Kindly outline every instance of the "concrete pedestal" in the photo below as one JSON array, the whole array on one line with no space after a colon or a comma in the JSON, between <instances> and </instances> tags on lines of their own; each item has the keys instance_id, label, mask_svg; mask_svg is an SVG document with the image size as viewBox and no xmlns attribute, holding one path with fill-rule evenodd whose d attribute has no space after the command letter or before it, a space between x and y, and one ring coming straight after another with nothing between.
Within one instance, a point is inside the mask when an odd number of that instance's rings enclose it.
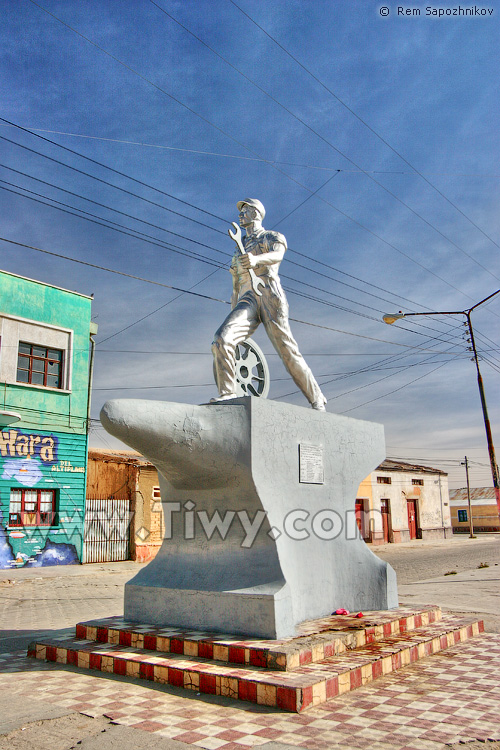
<instances>
[{"instance_id":1,"label":"concrete pedestal","mask_svg":"<svg viewBox=\"0 0 500 750\"><path fill-rule=\"evenodd\" d=\"M165 539L158 555L125 586L125 619L191 629L278 638L294 635L296 625L305 620L324 616L341 607L351 610L381 610L398 606L394 569L376 557L358 536L354 508L358 484L385 458L383 429L380 425L267 400L246 397L219 404L202 406L137 400L107 401L100 416L105 429L147 457L159 470L166 529Z\"/></svg>"}]
</instances>

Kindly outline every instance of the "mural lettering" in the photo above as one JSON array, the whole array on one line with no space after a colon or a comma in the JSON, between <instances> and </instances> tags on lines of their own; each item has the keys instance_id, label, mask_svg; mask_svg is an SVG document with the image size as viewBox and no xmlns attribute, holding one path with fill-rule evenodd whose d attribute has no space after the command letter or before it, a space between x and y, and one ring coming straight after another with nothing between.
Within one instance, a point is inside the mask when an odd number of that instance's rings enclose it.
<instances>
[{"instance_id":1,"label":"mural lettering","mask_svg":"<svg viewBox=\"0 0 500 750\"><path fill-rule=\"evenodd\" d=\"M73 466L70 461L61 460L58 464L51 467L51 472L60 472L81 473L85 473L85 466L77 467L79 466Z\"/></svg>"},{"instance_id":2,"label":"mural lettering","mask_svg":"<svg viewBox=\"0 0 500 750\"><path fill-rule=\"evenodd\" d=\"M50 435L24 434L13 429L4 431L0 431L0 454L2 457L23 458L38 456L44 464L54 463L57 459L57 455L58 441L57 437Z\"/></svg>"}]
</instances>

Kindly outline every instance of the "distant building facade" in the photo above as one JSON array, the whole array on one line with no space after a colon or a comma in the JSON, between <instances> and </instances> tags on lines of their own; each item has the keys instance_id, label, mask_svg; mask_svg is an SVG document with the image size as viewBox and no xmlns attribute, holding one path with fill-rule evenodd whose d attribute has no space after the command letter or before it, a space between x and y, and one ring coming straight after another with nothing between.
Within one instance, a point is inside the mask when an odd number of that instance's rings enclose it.
<instances>
[{"instance_id":1,"label":"distant building facade","mask_svg":"<svg viewBox=\"0 0 500 750\"><path fill-rule=\"evenodd\" d=\"M89 533L87 536L95 539L98 533L104 543L97 542L93 544L92 538L86 543L86 562L107 561L125 559L147 562L155 556L163 541L164 527L157 469L141 455L133 451L90 448L88 454L87 495L87 528L93 523L92 507L94 507L98 528L96 534ZM102 551L107 555L102 558ZM97 559L101 550L101 558Z\"/></svg>"},{"instance_id":2,"label":"distant building facade","mask_svg":"<svg viewBox=\"0 0 500 750\"><path fill-rule=\"evenodd\" d=\"M81 563L86 476L90 334L98 329L91 323L91 297L0 270L0 382L2 387L0 409L0 568Z\"/></svg>"},{"instance_id":3,"label":"distant building facade","mask_svg":"<svg viewBox=\"0 0 500 750\"><path fill-rule=\"evenodd\" d=\"M476 488L470 490L471 505L473 530L479 532L500 532L500 522L494 487ZM470 518L467 489L450 490L450 504L453 533L470 533Z\"/></svg>"},{"instance_id":4,"label":"distant building facade","mask_svg":"<svg viewBox=\"0 0 500 750\"><path fill-rule=\"evenodd\" d=\"M359 485L356 501L356 520L362 537L369 543L376 544L405 542L414 539L438 539L447 538L452 535L447 474L441 470L394 460L386 460Z\"/></svg>"}]
</instances>

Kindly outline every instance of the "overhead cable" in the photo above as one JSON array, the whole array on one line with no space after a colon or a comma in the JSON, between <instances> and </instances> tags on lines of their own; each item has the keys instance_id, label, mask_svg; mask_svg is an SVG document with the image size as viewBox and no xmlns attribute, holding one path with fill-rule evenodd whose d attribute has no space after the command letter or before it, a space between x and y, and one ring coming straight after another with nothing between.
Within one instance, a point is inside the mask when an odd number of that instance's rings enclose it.
<instances>
[{"instance_id":1,"label":"overhead cable","mask_svg":"<svg viewBox=\"0 0 500 750\"><path fill-rule=\"evenodd\" d=\"M138 77L158 90L203 121L239 145L250 153L257 155L254 151L211 121L177 98L100 46L33 0L28 1L72 31ZM468 294L462 291L428 267L416 260L410 255L374 232L321 196L317 194L318 199L330 206L339 213L405 257L409 260L440 280L467 298L472 299ZM312 192L308 187L268 160L266 160L270 166L307 191Z\"/></svg>"},{"instance_id":2,"label":"overhead cable","mask_svg":"<svg viewBox=\"0 0 500 750\"><path fill-rule=\"evenodd\" d=\"M52 256L107 272L165 288L183 292L189 294L202 298L226 304L231 304L226 300L224 300L167 284L114 269L109 268L61 254L7 238L0 237L0 241ZM320 329L364 339L383 343L407 349L420 349L420 347L415 347L410 345L355 333L295 318L290 317L290 320L297 323Z\"/></svg>"},{"instance_id":3,"label":"overhead cable","mask_svg":"<svg viewBox=\"0 0 500 750\"><path fill-rule=\"evenodd\" d=\"M178 198L156 187L124 173L83 154L37 134L17 124L0 117L0 121L29 134L61 149L128 179L134 182L182 203L222 221L226 222L227 220L203 209L194 204ZM425 310L430 310L426 306L390 291L372 283L359 278L336 267L323 261L317 260L292 248L288 248L288 252L298 255L306 259L359 282L422 308ZM45 158L65 166L70 169L102 182L111 187L121 190L119 187L102 180L84 171L37 151L0 136L3 139L41 156ZM338 283L357 288L339 280L331 279ZM358 290L375 297L378 297L374 294L365 290ZM220 233L224 234L226 233L211 227L210 228ZM180 214L186 219L191 220L190 217ZM144 199L140 196L136 196L142 199ZM153 204L161 206L162 204ZM307 188L308 192L312 192Z\"/></svg>"},{"instance_id":4,"label":"overhead cable","mask_svg":"<svg viewBox=\"0 0 500 750\"><path fill-rule=\"evenodd\" d=\"M496 246L500 248L500 245L492 238L440 190L415 167L397 150L336 94L308 68L303 64L276 39L270 34L247 13L233 0L229 0L232 4L269 38L274 43L303 70L309 75L323 88L332 96L359 121L405 163L434 190L490 241Z\"/></svg>"},{"instance_id":5,"label":"overhead cable","mask_svg":"<svg viewBox=\"0 0 500 750\"><path fill-rule=\"evenodd\" d=\"M467 252L455 242L383 184L346 154L334 145L329 139L322 135L305 121L267 91L204 41L154 0L150 0L151 3L208 49L220 59L296 120L337 153L348 161L389 195L406 208L413 214L471 260L500 282L500 278ZM316 195L319 191L315 191L312 195Z\"/></svg>"}]
</instances>

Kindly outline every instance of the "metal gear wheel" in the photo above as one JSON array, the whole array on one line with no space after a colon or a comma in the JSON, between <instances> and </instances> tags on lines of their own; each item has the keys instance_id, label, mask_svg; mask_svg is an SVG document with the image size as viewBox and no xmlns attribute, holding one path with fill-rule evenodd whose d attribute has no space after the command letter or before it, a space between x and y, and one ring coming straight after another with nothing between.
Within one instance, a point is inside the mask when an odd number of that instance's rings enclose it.
<instances>
[{"instance_id":1,"label":"metal gear wheel","mask_svg":"<svg viewBox=\"0 0 500 750\"><path fill-rule=\"evenodd\" d=\"M266 398L268 394L270 386L270 377L268 365L261 349L253 340L249 338L236 347L236 391L238 396L252 396Z\"/></svg>"}]
</instances>

